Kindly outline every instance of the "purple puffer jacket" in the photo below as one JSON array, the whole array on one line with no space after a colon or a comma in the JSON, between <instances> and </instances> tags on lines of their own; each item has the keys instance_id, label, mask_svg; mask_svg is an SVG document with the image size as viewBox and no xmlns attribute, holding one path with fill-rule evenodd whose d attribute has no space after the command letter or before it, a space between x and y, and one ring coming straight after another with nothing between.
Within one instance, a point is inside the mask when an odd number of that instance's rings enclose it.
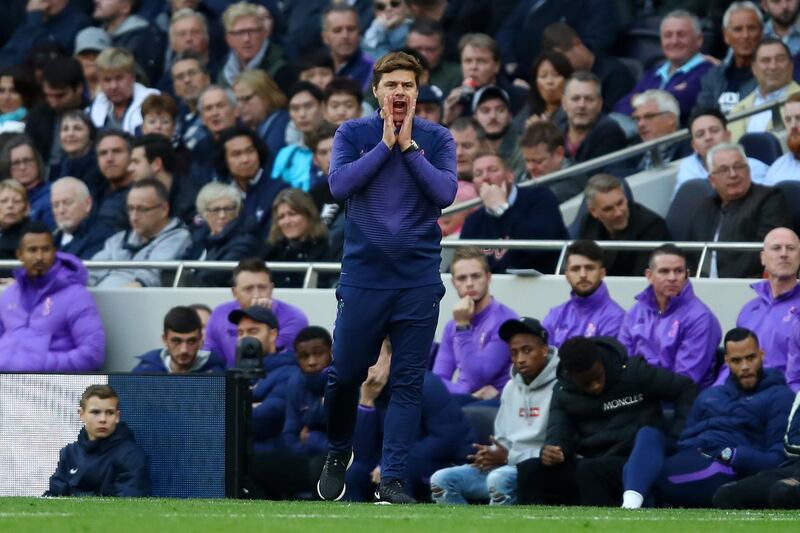
<instances>
[{"instance_id":1,"label":"purple puffer jacket","mask_svg":"<svg viewBox=\"0 0 800 533\"><path fill-rule=\"evenodd\" d=\"M22 268L14 270L15 283L8 287L0 296L0 371L32 371L65 372L91 371L100 369L104 362L106 339L101 319L94 299L86 288L88 272L79 259L72 255L58 252L54 264L47 274L37 279L30 279Z\"/></svg>"}]
</instances>

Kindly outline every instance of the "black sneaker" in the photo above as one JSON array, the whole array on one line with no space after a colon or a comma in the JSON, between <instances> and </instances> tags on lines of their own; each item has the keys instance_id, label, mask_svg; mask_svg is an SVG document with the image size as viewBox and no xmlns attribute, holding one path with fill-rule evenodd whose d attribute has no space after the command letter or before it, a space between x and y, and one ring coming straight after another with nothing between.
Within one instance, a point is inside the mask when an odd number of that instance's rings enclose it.
<instances>
[{"instance_id":1,"label":"black sneaker","mask_svg":"<svg viewBox=\"0 0 800 533\"><path fill-rule=\"evenodd\" d=\"M414 498L408 495L405 491L401 481L397 480L389 480L385 482L382 481L374 495L376 504L414 504L418 503Z\"/></svg>"},{"instance_id":2,"label":"black sneaker","mask_svg":"<svg viewBox=\"0 0 800 533\"><path fill-rule=\"evenodd\" d=\"M317 492L321 499L332 501L339 501L344 495L346 490L345 479L345 474L348 468L352 465L353 459L353 452L340 453L328 452L320 478L317 484Z\"/></svg>"}]
</instances>

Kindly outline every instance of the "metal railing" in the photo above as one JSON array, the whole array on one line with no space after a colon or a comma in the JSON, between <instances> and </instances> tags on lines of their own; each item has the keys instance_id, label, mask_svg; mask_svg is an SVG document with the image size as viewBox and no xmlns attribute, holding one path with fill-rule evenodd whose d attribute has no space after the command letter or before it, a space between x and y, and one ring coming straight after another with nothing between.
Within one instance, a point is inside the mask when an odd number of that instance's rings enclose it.
<instances>
[{"instance_id":1,"label":"metal railing","mask_svg":"<svg viewBox=\"0 0 800 533\"><path fill-rule=\"evenodd\" d=\"M577 164L568 167L535 179L515 184L521 188L544 184L573 177L599 169L607 165L621 161L650 151L653 163L657 167L664 166L660 152L661 147L687 139L691 136L687 127L668 135L629 147ZM768 110L772 112L773 131L781 131L785 128L780 110L786 99L771 102L728 116L728 122L731 123ZM473 207L482 203L478 197L470 200L449 206L443 210L442 215L453 214Z\"/></svg>"}]
</instances>

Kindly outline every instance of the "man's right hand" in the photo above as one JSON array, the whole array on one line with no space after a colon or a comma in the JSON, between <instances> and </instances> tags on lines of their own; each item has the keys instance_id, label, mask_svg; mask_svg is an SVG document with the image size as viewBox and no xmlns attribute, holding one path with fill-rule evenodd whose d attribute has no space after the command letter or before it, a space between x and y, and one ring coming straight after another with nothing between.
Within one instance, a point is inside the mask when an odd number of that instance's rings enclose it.
<instances>
[{"instance_id":1,"label":"man's right hand","mask_svg":"<svg viewBox=\"0 0 800 533\"><path fill-rule=\"evenodd\" d=\"M393 120L391 98L386 94L383 101L382 112L384 120L383 136L382 140L391 151L397 140L395 132L395 128Z\"/></svg>"},{"instance_id":2,"label":"man's right hand","mask_svg":"<svg viewBox=\"0 0 800 533\"><path fill-rule=\"evenodd\" d=\"M443 110L443 118L442 120L443 124L448 125L457 118L462 115L464 111L461 99L462 93L462 89L460 86L451 90L450 92L444 101Z\"/></svg>"},{"instance_id":3,"label":"man's right hand","mask_svg":"<svg viewBox=\"0 0 800 533\"><path fill-rule=\"evenodd\" d=\"M479 193L480 198L483 204L488 210L493 211L500 206L508 201L509 192L509 188L507 184L497 185L489 183L484 183L481 187Z\"/></svg>"},{"instance_id":4,"label":"man's right hand","mask_svg":"<svg viewBox=\"0 0 800 533\"><path fill-rule=\"evenodd\" d=\"M468 296L463 296L453 308L453 318L457 326L468 326L475 313L475 304L472 298Z\"/></svg>"},{"instance_id":5,"label":"man's right hand","mask_svg":"<svg viewBox=\"0 0 800 533\"><path fill-rule=\"evenodd\" d=\"M541 462L546 466L554 466L563 463L565 459L563 451L559 446L546 445L541 449L540 456Z\"/></svg>"},{"instance_id":6,"label":"man's right hand","mask_svg":"<svg viewBox=\"0 0 800 533\"><path fill-rule=\"evenodd\" d=\"M270 310L272 305L272 301L270 298L262 297L255 297L251 299L250 306L259 306L264 307Z\"/></svg>"}]
</instances>

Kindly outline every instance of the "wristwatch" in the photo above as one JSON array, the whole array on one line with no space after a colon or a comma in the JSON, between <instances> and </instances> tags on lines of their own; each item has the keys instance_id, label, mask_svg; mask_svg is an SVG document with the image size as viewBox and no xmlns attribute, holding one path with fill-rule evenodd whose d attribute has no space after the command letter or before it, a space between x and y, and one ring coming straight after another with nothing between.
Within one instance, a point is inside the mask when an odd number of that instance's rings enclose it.
<instances>
[{"instance_id":1,"label":"wristwatch","mask_svg":"<svg viewBox=\"0 0 800 533\"><path fill-rule=\"evenodd\" d=\"M508 202L504 202L495 208L491 210L491 214L496 217L501 217L508 210L510 206Z\"/></svg>"},{"instance_id":2,"label":"wristwatch","mask_svg":"<svg viewBox=\"0 0 800 533\"><path fill-rule=\"evenodd\" d=\"M734 455L734 450L729 447L725 447L720 453L719 458L720 462L725 463L723 464L729 465Z\"/></svg>"},{"instance_id":3,"label":"wristwatch","mask_svg":"<svg viewBox=\"0 0 800 533\"><path fill-rule=\"evenodd\" d=\"M403 153L411 153L419 150L420 148L418 144L412 139L410 142L410 144L406 149L401 152Z\"/></svg>"}]
</instances>

